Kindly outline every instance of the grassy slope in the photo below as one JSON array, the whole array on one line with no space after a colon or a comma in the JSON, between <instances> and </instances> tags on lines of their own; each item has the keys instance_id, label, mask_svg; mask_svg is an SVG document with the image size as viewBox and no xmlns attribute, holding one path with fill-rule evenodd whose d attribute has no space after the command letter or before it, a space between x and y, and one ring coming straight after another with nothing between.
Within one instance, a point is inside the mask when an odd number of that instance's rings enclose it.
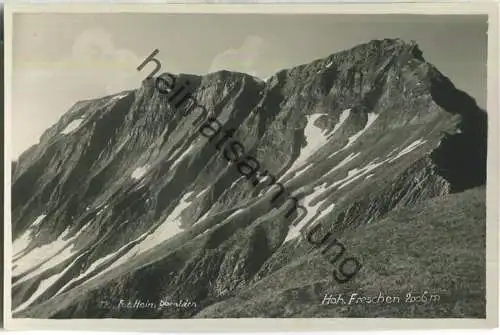
<instances>
[{"instance_id":1,"label":"grassy slope","mask_svg":"<svg viewBox=\"0 0 500 335\"><path fill-rule=\"evenodd\" d=\"M346 247L346 256L355 255L364 266L361 270L349 283L339 284L332 280L331 271L335 268L316 252L308 255L265 278L235 297L210 307L199 313L199 317L246 316L279 317L456 317L485 318L485 188L481 187L442 198L433 198L410 209L404 209L392 213L382 220L374 222L347 233L340 239ZM401 296L401 304L320 305L326 293L336 295L342 292L347 301L352 292L374 297L381 291L384 295ZM407 292L421 292L425 290L440 295L440 301L426 304L404 303Z\"/></svg>"}]
</instances>

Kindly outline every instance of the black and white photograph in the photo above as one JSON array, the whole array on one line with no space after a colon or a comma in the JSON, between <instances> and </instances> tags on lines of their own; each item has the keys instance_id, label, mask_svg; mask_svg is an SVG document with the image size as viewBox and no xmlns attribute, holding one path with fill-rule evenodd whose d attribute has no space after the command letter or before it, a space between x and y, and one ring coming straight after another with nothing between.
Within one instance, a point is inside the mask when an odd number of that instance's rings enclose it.
<instances>
[{"instance_id":1,"label":"black and white photograph","mask_svg":"<svg viewBox=\"0 0 500 335\"><path fill-rule=\"evenodd\" d=\"M9 113L7 159L8 224L11 246L7 296L12 320L125 319L353 319L472 319L485 322L497 316L488 314L487 301L494 304L497 296L487 294L487 271L496 276L498 256L487 259L487 237L496 245L498 236L487 222L499 223L487 210L492 192L488 126L497 105L489 103L490 66L492 17L487 11L464 14L371 13L250 11L147 11L147 6L141 11L15 11L9 15Z\"/></svg>"}]
</instances>

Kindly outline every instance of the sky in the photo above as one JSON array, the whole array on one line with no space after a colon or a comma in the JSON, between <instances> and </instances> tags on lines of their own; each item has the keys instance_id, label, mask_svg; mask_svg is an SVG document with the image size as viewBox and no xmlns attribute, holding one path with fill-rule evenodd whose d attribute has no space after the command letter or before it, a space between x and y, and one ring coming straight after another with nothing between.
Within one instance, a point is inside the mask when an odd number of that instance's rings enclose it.
<instances>
[{"instance_id":1,"label":"sky","mask_svg":"<svg viewBox=\"0 0 500 335\"><path fill-rule=\"evenodd\" d=\"M157 56L162 63L161 72L204 74L222 69L243 72L265 78L282 69L306 63L372 40L398 37L408 41L416 40L425 58L453 81L456 86L474 97L483 109L486 103L487 16L390 15L354 15L198 14L144 14L140 13L86 14L19 13L14 16L13 42L12 109L12 151L14 159L30 146L37 143L43 132L57 121L76 101L103 96L138 87L144 77L154 69L152 64L140 72L135 69L155 49L161 50Z\"/></svg>"}]
</instances>

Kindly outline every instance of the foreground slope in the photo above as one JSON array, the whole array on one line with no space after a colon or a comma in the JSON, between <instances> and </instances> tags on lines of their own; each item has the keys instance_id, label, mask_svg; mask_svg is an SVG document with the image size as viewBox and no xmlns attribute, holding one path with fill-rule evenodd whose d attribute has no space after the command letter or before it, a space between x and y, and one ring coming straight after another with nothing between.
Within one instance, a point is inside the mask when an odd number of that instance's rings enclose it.
<instances>
[{"instance_id":1,"label":"foreground slope","mask_svg":"<svg viewBox=\"0 0 500 335\"><path fill-rule=\"evenodd\" d=\"M319 237L327 233L341 237L354 231L363 234L364 226L380 220L393 211L417 206L419 202L484 185L486 178L486 113L427 61L416 44L387 39L368 43L275 74L265 82L249 75L224 71L201 76L179 74L177 80L189 80L194 86L193 97L223 124L225 130L234 128L233 138L241 142L247 154L257 159L261 172L266 171L284 185L287 194L272 202L277 193L264 176L248 181L238 170L211 141L200 134L193 124L197 113L185 116L171 106L149 81L137 89L98 99L79 102L41 137L40 142L25 152L12 166L12 227L14 243L12 302L15 317L79 317L164 318L201 316L209 306L236 296L253 285L274 280L283 271L294 269L294 280L319 276L331 280L331 271L298 266L316 250L301 236L314 228ZM116 308L118 301L191 301L190 308ZM374 275L367 261L361 259L363 267L346 285L355 285ZM285 218L290 206L286 196L295 196L308 213ZM301 314L300 310L278 311L270 316ZM288 295L280 300L281 304L298 297ZM455 258L456 267L464 260Z\"/></svg>"},{"instance_id":2,"label":"foreground slope","mask_svg":"<svg viewBox=\"0 0 500 335\"><path fill-rule=\"evenodd\" d=\"M262 281L250 286L232 298L211 306L200 312L196 317L238 317L261 316L306 317L451 317L485 317L485 217L486 211L484 186L459 193L430 199L421 203L410 209L401 209L393 212L383 219L367 224L362 228L344 234L341 239L351 252L359 256L365 265L363 274L355 281L340 285L331 279L331 267L320 254L319 250L307 255L281 269ZM397 296L402 299L369 304L351 298L355 292L360 297ZM336 297L341 293L345 303L326 300L324 295ZM424 291L427 302L415 302L406 296L422 296ZM439 295L439 300L433 296Z\"/></svg>"}]
</instances>

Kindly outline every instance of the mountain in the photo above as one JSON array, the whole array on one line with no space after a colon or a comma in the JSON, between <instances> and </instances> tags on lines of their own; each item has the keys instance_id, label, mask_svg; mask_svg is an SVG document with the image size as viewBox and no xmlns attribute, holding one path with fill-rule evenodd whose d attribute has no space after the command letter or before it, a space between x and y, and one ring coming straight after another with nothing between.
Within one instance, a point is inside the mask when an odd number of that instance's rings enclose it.
<instances>
[{"instance_id":1,"label":"mountain","mask_svg":"<svg viewBox=\"0 0 500 335\"><path fill-rule=\"evenodd\" d=\"M0 100L1 116L0 123L0 137L4 139L4 120L5 116L4 109L4 57L3 34L2 30L2 38L0 42L0 62L1 66L0 73ZM4 219L2 215L1 222L2 228L0 231L0 240L4 242L4 234L3 230L4 224ZM4 162L4 148L2 145L0 148L0 156ZM0 255L0 259L2 259L2 264L4 264L4 251L1 247ZM4 195L3 192L0 196L0 200L2 204L2 211L4 208ZM2 273L3 274L0 280L0 286L3 287L4 281L3 283L5 271L4 269ZM4 185L4 173L0 178L1 184ZM3 290L0 294L0 298L3 301ZM3 303L0 308L0 313L3 313ZM1 322L0 320L0 327L4 328L3 327L3 317ZM3 20L3 10L0 14ZM2 268L5 269L5 267Z\"/></svg>"},{"instance_id":2,"label":"mountain","mask_svg":"<svg viewBox=\"0 0 500 335\"><path fill-rule=\"evenodd\" d=\"M161 318L280 317L485 317L485 206L487 113L425 59L417 44L395 39L376 40L290 69L280 71L265 81L243 73L221 71L201 76L188 74L168 75L192 86L192 100L210 112L204 124L198 112L186 113L172 105L151 79L144 81L139 89L77 103L12 165L12 227L13 237L12 304L14 317L51 318ZM401 297L373 305L360 298L357 303L335 304L327 297L341 294L347 302L352 295ZM239 147L247 156L230 159L227 150ZM430 300L417 303L413 294ZM295 198L299 207L289 210Z\"/></svg>"}]
</instances>

